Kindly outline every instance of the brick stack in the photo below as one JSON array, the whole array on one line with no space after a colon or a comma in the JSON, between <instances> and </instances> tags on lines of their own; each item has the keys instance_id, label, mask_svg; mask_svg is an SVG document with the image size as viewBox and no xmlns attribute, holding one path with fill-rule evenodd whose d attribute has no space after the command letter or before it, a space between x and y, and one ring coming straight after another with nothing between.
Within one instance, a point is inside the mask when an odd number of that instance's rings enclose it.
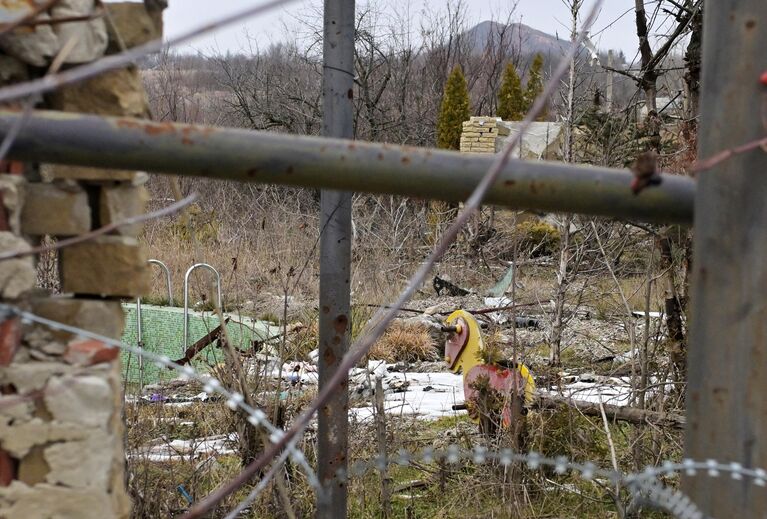
<instances>
[{"instance_id":1,"label":"brick stack","mask_svg":"<svg viewBox=\"0 0 767 519\"><path fill-rule=\"evenodd\" d=\"M460 151L472 153L497 153L499 150L497 137L508 135L508 129L500 125L501 119L496 117L483 117L471 117L469 121L463 122L462 132L460 142Z\"/></svg>"},{"instance_id":2,"label":"brick stack","mask_svg":"<svg viewBox=\"0 0 767 519\"><path fill-rule=\"evenodd\" d=\"M0 517L9 519L62 518L128 518L131 506L125 488L121 384L118 351L101 343L37 325L21 323L17 317L1 315L0 326ZM58 238L82 234L104 225L143 213L148 198L145 173L8 162L0 164L0 251L22 250L46 235ZM62 295L51 297L36 288L36 269L32 255L0 262L0 299L28 309L37 314L119 340L125 324L119 299L148 293L150 281L145 254L136 239L141 227L132 226L62 249L59 254ZM136 2L102 4L110 11L110 25L103 16L83 22L22 27L0 37L0 86L40 75L73 37L75 43L64 57L66 65L76 65L161 36L161 12ZM121 116L148 116L148 105L137 68L129 66L53 92L38 108ZM45 16L54 18L87 16L101 4L91 0L60 0Z\"/></svg>"}]
</instances>

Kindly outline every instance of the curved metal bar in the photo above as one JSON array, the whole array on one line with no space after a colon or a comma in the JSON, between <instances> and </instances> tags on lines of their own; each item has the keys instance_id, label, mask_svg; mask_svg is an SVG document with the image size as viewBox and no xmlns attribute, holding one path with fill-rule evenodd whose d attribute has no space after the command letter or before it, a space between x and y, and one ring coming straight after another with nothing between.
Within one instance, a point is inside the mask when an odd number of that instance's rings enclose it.
<instances>
[{"instance_id":1,"label":"curved metal bar","mask_svg":"<svg viewBox=\"0 0 767 519\"><path fill-rule=\"evenodd\" d=\"M221 278L219 273L215 268L208 264L204 263L197 263L192 266L186 271L184 279L183 295L184 303L184 312L183 317L184 321L183 340L184 349L188 347L189 310L188 301L188 283L191 273L198 268L204 268L213 272L216 278L218 307L219 306L223 312L221 289Z\"/></svg>"},{"instance_id":2,"label":"curved metal bar","mask_svg":"<svg viewBox=\"0 0 767 519\"><path fill-rule=\"evenodd\" d=\"M166 280L168 293L168 306L173 306L172 284L170 270L166 264L159 260L153 259L149 259L148 263L160 266L164 271L166 276Z\"/></svg>"},{"instance_id":3,"label":"curved metal bar","mask_svg":"<svg viewBox=\"0 0 767 519\"><path fill-rule=\"evenodd\" d=\"M142 311L140 295L136 300L136 318L137 346L143 349ZM168 293L168 305L171 306L173 301L172 296L172 284L170 271L166 264L159 260L149 258L148 263L160 266L164 270L166 277ZM139 370L139 381L140 387L143 387L143 356L138 356Z\"/></svg>"}]
</instances>

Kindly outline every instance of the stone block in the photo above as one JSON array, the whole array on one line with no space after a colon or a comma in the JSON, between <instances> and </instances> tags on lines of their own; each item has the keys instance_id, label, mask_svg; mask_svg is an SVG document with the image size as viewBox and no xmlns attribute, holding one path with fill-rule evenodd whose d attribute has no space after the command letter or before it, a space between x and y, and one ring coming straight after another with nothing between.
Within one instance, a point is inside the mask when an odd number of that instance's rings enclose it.
<instances>
[{"instance_id":1,"label":"stone block","mask_svg":"<svg viewBox=\"0 0 767 519\"><path fill-rule=\"evenodd\" d=\"M72 367L60 362L14 362L11 366L0 370L0 385L12 384L17 390L19 394L24 394L43 389L51 377L63 375L73 371Z\"/></svg>"},{"instance_id":2,"label":"stone block","mask_svg":"<svg viewBox=\"0 0 767 519\"><path fill-rule=\"evenodd\" d=\"M18 175L0 174L0 190L1 202L5 213L5 217L8 227L14 234L19 234L21 230L20 224L25 188L25 181L23 177ZM1 68L3 63L0 63Z\"/></svg>"},{"instance_id":3,"label":"stone block","mask_svg":"<svg viewBox=\"0 0 767 519\"><path fill-rule=\"evenodd\" d=\"M104 377L85 375L87 376L74 376L54 377L48 382L44 397L46 407L52 416L54 420L65 423L75 423L82 427L102 428L106 430L113 412L117 412L113 406L112 389L108 381Z\"/></svg>"},{"instance_id":4,"label":"stone block","mask_svg":"<svg viewBox=\"0 0 767 519\"><path fill-rule=\"evenodd\" d=\"M0 36L0 51L30 65L37 67L44 67L48 65L50 60L59 52L60 47L59 40L51 25L39 24L33 28L21 27ZM42 13L36 17L39 21L51 18L47 13Z\"/></svg>"},{"instance_id":5,"label":"stone block","mask_svg":"<svg viewBox=\"0 0 767 519\"><path fill-rule=\"evenodd\" d=\"M59 296L53 297L34 298L30 301L32 312L49 319L67 324L114 339L121 339L124 327L124 314L121 304L116 301L107 301ZM53 339L63 344L67 344L75 338L73 334L57 330L51 330Z\"/></svg>"},{"instance_id":6,"label":"stone block","mask_svg":"<svg viewBox=\"0 0 767 519\"><path fill-rule=\"evenodd\" d=\"M68 363L80 366L88 366L103 363L111 362L119 358L120 349L96 340L85 340L83 341L74 341L70 343L63 357Z\"/></svg>"},{"instance_id":7,"label":"stone block","mask_svg":"<svg viewBox=\"0 0 767 519\"><path fill-rule=\"evenodd\" d=\"M35 287L37 275L32 256L27 256L18 258L0 261L0 297L8 299L17 299L27 292L31 291ZM25 250L30 248L29 244L21 238L7 231L0 231L0 251L5 252Z\"/></svg>"},{"instance_id":8,"label":"stone block","mask_svg":"<svg viewBox=\"0 0 767 519\"><path fill-rule=\"evenodd\" d=\"M111 469L111 439L105 431L95 431L86 440L53 444L44 450L44 457L50 469L46 476L47 483L63 485L73 488L92 488L96 490L107 491Z\"/></svg>"},{"instance_id":9,"label":"stone block","mask_svg":"<svg viewBox=\"0 0 767 519\"><path fill-rule=\"evenodd\" d=\"M102 16L88 21L66 23L54 25L53 29L58 38L61 47L73 38L74 43L70 51L66 54L65 62L71 64L79 64L94 61L102 56L106 50L108 40L106 22ZM51 17L57 19L90 15L95 9L95 0L58 0L51 9Z\"/></svg>"},{"instance_id":10,"label":"stone block","mask_svg":"<svg viewBox=\"0 0 767 519\"><path fill-rule=\"evenodd\" d=\"M87 193L80 186L70 185L42 183L29 183L27 187L21 220L23 233L34 235L43 235L70 236L84 233L91 230L91 215Z\"/></svg>"},{"instance_id":11,"label":"stone block","mask_svg":"<svg viewBox=\"0 0 767 519\"><path fill-rule=\"evenodd\" d=\"M3 447L17 459L21 459L29 453L32 448L39 445L43 445L53 442L76 441L86 439L90 431L79 424L75 422L68 423L48 422L37 417L27 421L15 421L11 424L5 422L0 424L0 441Z\"/></svg>"},{"instance_id":12,"label":"stone block","mask_svg":"<svg viewBox=\"0 0 767 519\"><path fill-rule=\"evenodd\" d=\"M26 81L29 77L28 69L26 64L20 60L11 56L0 54L0 85L6 85Z\"/></svg>"},{"instance_id":13,"label":"stone block","mask_svg":"<svg viewBox=\"0 0 767 519\"><path fill-rule=\"evenodd\" d=\"M149 193L145 186L134 186L130 184L120 184L113 186L102 186L100 194L100 221L102 225L118 222L144 213L149 199ZM117 233L123 235L136 236L141 232L143 225L140 223L119 227Z\"/></svg>"},{"instance_id":14,"label":"stone block","mask_svg":"<svg viewBox=\"0 0 767 519\"><path fill-rule=\"evenodd\" d=\"M144 44L162 37L162 26L158 27L155 21L148 11L144 3L130 2L111 3L104 4L114 23L114 27L109 27L109 40L108 53L118 53L121 49L119 38L127 49Z\"/></svg>"},{"instance_id":15,"label":"stone block","mask_svg":"<svg viewBox=\"0 0 767 519\"><path fill-rule=\"evenodd\" d=\"M18 475L18 479L28 485L35 485L46 481L46 477L51 470L44 456L44 447L39 445L32 448L21 460L19 464Z\"/></svg>"},{"instance_id":16,"label":"stone block","mask_svg":"<svg viewBox=\"0 0 767 519\"><path fill-rule=\"evenodd\" d=\"M20 481L13 481L8 487L0 488L0 517L5 519L123 519L128 516L115 509L110 501L110 494L106 492L98 492L90 488L75 489L57 485L43 484L29 486Z\"/></svg>"},{"instance_id":17,"label":"stone block","mask_svg":"<svg viewBox=\"0 0 767 519\"><path fill-rule=\"evenodd\" d=\"M50 96L50 107L56 110L103 115L124 116L143 118L148 118L150 113L146 95L138 69L134 66L107 72L85 81L71 85L63 86L55 90Z\"/></svg>"},{"instance_id":18,"label":"stone block","mask_svg":"<svg viewBox=\"0 0 767 519\"><path fill-rule=\"evenodd\" d=\"M41 164L40 171L42 179L47 182L52 182L56 180L72 180L94 182L101 183L106 182L129 181L134 183L141 173L129 170L122 170L73 166L50 164Z\"/></svg>"},{"instance_id":19,"label":"stone block","mask_svg":"<svg viewBox=\"0 0 767 519\"><path fill-rule=\"evenodd\" d=\"M10 317L3 320L0 324L0 366L7 366L11 364L18 350L21 339L21 323L19 317Z\"/></svg>"},{"instance_id":20,"label":"stone block","mask_svg":"<svg viewBox=\"0 0 767 519\"><path fill-rule=\"evenodd\" d=\"M103 236L62 249L60 253L62 293L88 294L106 296L136 297L150 293L150 274L147 264L147 257L144 250L135 238L123 236Z\"/></svg>"}]
</instances>

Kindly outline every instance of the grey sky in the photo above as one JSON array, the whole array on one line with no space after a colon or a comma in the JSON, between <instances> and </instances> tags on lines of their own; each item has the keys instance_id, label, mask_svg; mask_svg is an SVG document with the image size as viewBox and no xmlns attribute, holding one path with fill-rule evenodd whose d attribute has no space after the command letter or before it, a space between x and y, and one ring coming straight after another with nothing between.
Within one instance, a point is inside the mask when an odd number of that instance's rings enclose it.
<instances>
[{"instance_id":1,"label":"grey sky","mask_svg":"<svg viewBox=\"0 0 767 519\"><path fill-rule=\"evenodd\" d=\"M192 46L180 49L187 52L197 50L207 53L218 50L236 52L248 48L247 34L256 38L260 46L284 39L284 27L294 25L296 13L306 12L310 4L319 4L317 0L297 0L285 8L235 24L194 42ZM212 20L225 14L235 13L262 0L170 0L170 6L164 15L166 35L171 37ZM632 57L637 46L632 9L634 2L630 0L605 0L601 13L592 31L594 43L601 49L621 49ZM560 37L568 38L569 13L561 0L520 0L513 17L534 28L550 33L558 33ZM469 14L469 25L492 18L493 13L501 12L512 2L499 0L468 0ZM410 0L411 10L419 16L424 7L438 11L445 8L446 0ZM374 1L376 5L405 5L409 0ZM584 14L588 12L594 0L585 0Z\"/></svg>"}]
</instances>

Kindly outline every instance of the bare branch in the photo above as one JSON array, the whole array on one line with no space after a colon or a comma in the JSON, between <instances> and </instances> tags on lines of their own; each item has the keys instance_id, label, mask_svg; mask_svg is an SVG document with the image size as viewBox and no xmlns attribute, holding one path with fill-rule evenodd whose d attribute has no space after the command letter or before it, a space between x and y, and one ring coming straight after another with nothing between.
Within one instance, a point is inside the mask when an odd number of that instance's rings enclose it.
<instances>
[{"instance_id":1,"label":"bare branch","mask_svg":"<svg viewBox=\"0 0 767 519\"><path fill-rule=\"evenodd\" d=\"M741 154L760 148L767 152L767 136L745 144L719 152L705 160L699 161L694 164L691 169L692 174L707 170L727 160L735 155Z\"/></svg>"}]
</instances>

